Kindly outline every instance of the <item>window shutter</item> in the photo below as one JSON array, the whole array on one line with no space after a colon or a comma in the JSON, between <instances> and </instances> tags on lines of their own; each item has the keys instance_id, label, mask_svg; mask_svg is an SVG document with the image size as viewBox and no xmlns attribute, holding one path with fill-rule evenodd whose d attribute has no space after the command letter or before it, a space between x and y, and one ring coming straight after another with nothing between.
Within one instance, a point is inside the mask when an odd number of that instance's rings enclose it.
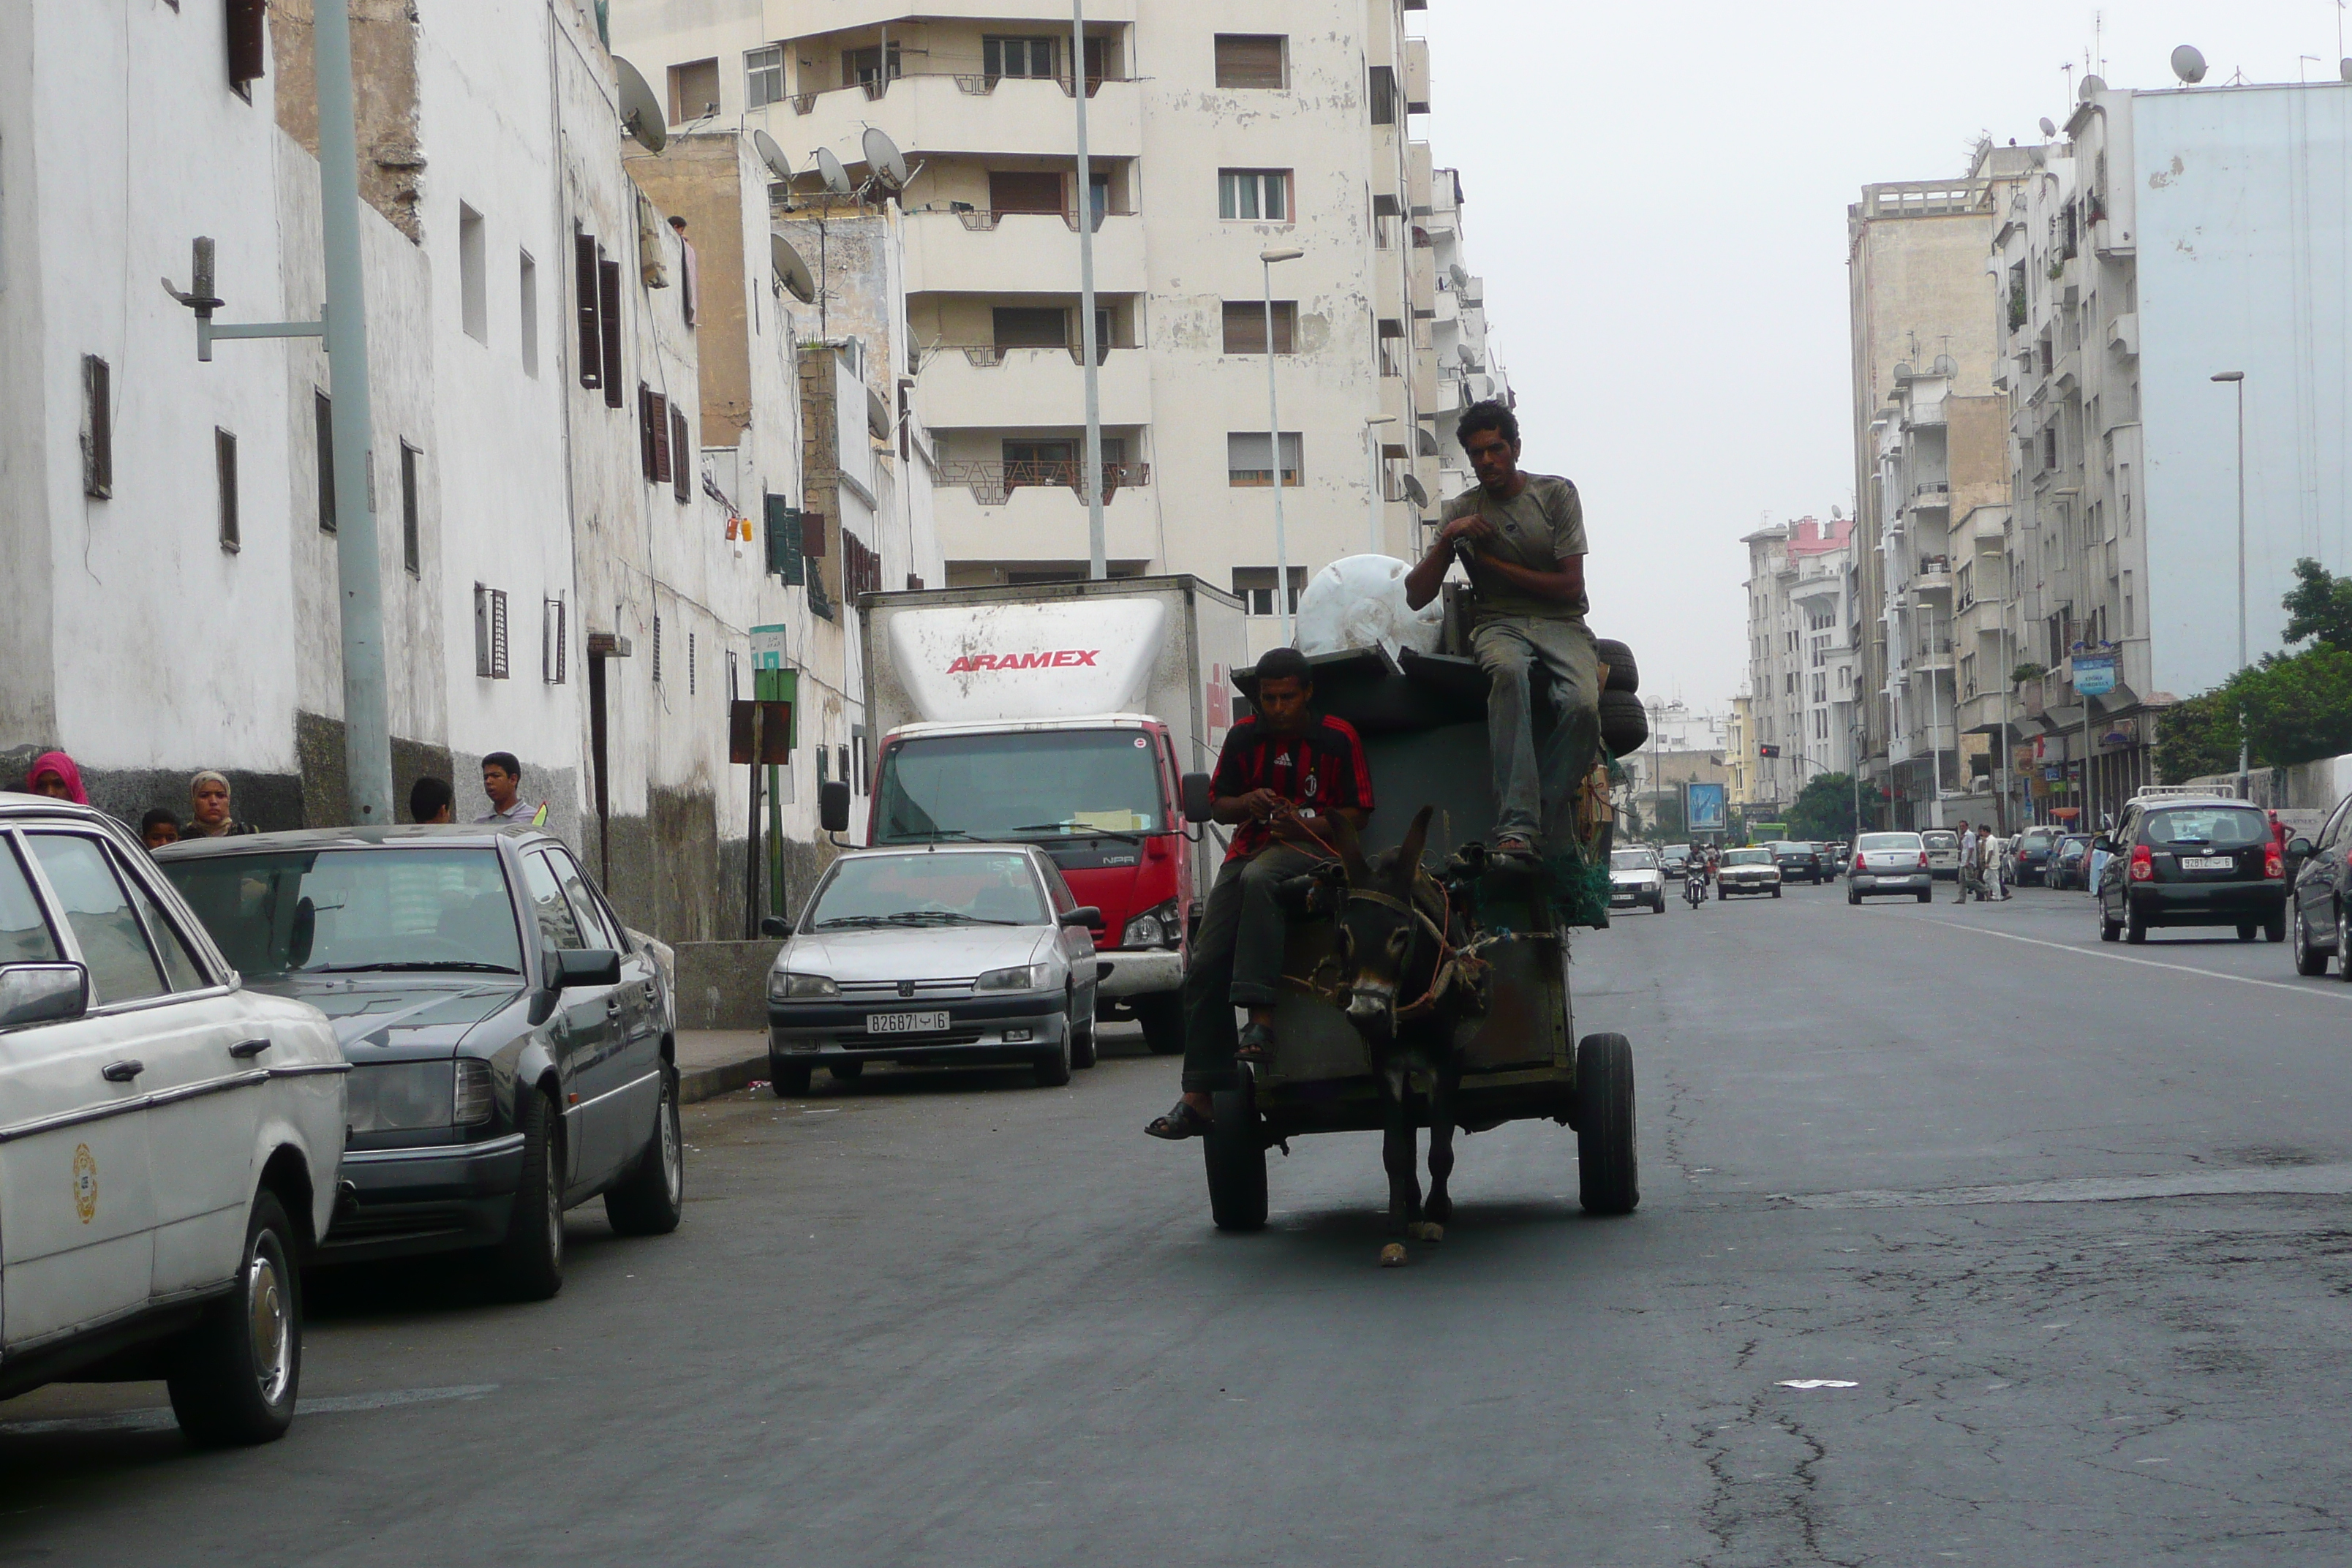
<instances>
[{"instance_id":1,"label":"window shutter","mask_svg":"<svg viewBox=\"0 0 2352 1568\"><path fill-rule=\"evenodd\" d=\"M667 397L663 394L647 392L646 396L646 418L651 438L653 468L647 478L657 483L669 481L672 475L671 435Z\"/></svg>"},{"instance_id":2,"label":"window shutter","mask_svg":"<svg viewBox=\"0 0 2352 1568\"><path fill-rule=\"evenodd\" d=\"M93 355L83 356L85 413L83 440L86 496L106 500L111 493L111 426L110 368L107 361Z\"/></svg>"},{"instance_id":3,"label":"window shutter","mask_svg":"<svg viewBox=\"0 0 2352 1568\"><path fill-rule=\"evenodd\" d=\"M568 647L566 602L559 598L543 600L542 678L547 684L563 684L566 680Z\"/></svg>"},{"instance_id":4,"label":"window shutter","mask_svg":"<svg viewBox=\"0 0 2352 1568\"><path fill-rule=\"evenodd\" d=\"M670 465L675 500L681 504L688 502L693 494L690 479L695 468L688 423L681 408L673 403L668 409Z\"/></svg>"},{"instance_id":5,"label":"window shutter","mask_svg":"<svg viewBox=\"0 0 2352 1568\"><path fill-rule=\"evenodd\" d=\"M824 520L822 513L805 510L802 514L803 552L811 559L823 559L826 553Z\"/></svg>"},{"instance_id":6,"label":"window shutter","mask_svg":"<svg viewBox=\"0 0 2352 1568\"><path fill-rule=\"evenodd\" d=\"M267 0L228 0L226 6L227 72L232 87L242 93L247 92L245 85L266 75L267 42Z\"/></svg>"},{"instance_id":7,"label":"window shutter","mask_svg":"<svg viewBox=\"0 0 2352 1568\"><path fill-rule=\"evenodd\" d=\"M478 581L473 587L476 670L478 678L488 678L492 672L489 590Z\"/></svg>"},{"instance_id":8,"label":"window shutter","mask_svg":"<svg viewBox=\"0 0 2352 1568\"><path fill-rule=\"evenodd\" d=\"M491 590L491 674L493 679L508 679L510 673L509 631L508 595L504 590Z\"/></svg>"},{"instance_id":9,"label":"window shutter","mask_svg":"<svg viewBox=\"0 0 2352 1568\"><path fill-rule=\"evenodd\" d=\"M579 352L579 380L583 389L602 386L603 348L597 248L593 236L583 233L575 236L575 287Z\"/></svg>"},{"instance_id":10,"label":"window shutter","mask_svg":"<svg viewBox=\"0 0 2352 1568\"><path fill-rule=\"evenodd\" d=\"M652 395L649 388L640 382L637 394L641 466L641 477L648 484L656 482L656 463L653 432Z\"/></svg>"},{"instance_id":11,"label":"window shutter","mask_svg":"<svg viewBox=\"0 0 2352 1568\"><path fill-rule=\"evenodd\" d=\"M762 498L767 547L767 572L781 576L787 585L799 585L805 580L801 513L790 507L786 497L770 494Z\"/></svg>"},{"instance_id":12,"label":"window shutter","mask_svg":"<svg viewBox=\"0 0 2352 1568\"><path fill-rule=\"evenodd\" d=\"M234 552L241 546L236 447L236 437L226 429L216 427L215 436L219 542L223 549Z\"/></svg>"},{"instance_id":13,"label":"window shutter","mask_svg":"<svg viewBox=\"0 0 2352 1568\"><path fill-rule=\"evenodd\" d=\"M1219 88L1280 89L1286 85L1284 69L1285 37L1279 36L1218 35L1215 40L1215 64L1216 84Z\"/></svg>"},{"instance_id":14,"label":"window shutter","mask_svg":"<svg viewBox=\"0 0 2352 1568\"><path fill-rule=\"evenodd\" d=\"M331 428L331 403L327 394L314 390L314 439L316 457L319 526L322 531L333 533L337 527L333 441Z\"/></svg>"},{"instance_id":15,"label":"window shutter","mask_svg":"<svg viewBox=\"0 0 2352 1568\"><path fill-rule=\"evenodd\" d=\"M615 409L625 407L621 343L621 295L619 262L606 259L599 261L597 268L602 376L606 405Z\"/></svg>"}]
</instances>

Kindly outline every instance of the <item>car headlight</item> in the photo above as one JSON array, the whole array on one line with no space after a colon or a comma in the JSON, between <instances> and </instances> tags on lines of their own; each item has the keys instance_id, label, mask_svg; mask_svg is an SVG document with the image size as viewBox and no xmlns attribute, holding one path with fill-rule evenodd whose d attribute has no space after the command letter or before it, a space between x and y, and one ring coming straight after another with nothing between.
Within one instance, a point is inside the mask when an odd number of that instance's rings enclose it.
<instances>
[{"instance_id":1,"label":"car headlight","mask_svg":"<svg viewBox=\"0 0 2352 1568\"><path fill-rule=\"evenodd\" d=\"M995 969L981 974L973 984L975 992L1018 992L1042 990L1050 984L1050 966L1042 963Z\"/></svg>"},{"instance_id":2,"label":"car headlight","mask_svg":"<svg viewBox=\"0 0 2352 1568\"><path fill-rule=\"evenodd\" d=\"M1172 899L1153 909L1135 916L1127 924L1122 933L1119 946L1126 948L1176 947L1179 943L1178 903Z\"/></svg>"},{"instance_id":3,"label":"car headlight","mask_svg":"<svg viewBox=\"0 0 2352 1568\"><path fill-rule=\"evenodd\" d=\"M824 975L776 971L771 973L768 994L772 1000L805 1000L835 998L840 994L835 979Z\"/></svg>"}]
</instances>

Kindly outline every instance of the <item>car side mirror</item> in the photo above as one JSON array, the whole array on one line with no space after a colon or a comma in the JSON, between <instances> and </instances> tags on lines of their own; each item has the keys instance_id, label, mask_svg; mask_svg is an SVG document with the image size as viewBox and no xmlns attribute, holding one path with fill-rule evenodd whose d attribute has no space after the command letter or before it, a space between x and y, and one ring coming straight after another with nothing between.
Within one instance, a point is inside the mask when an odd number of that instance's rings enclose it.
<instances>
[{"instance_id":1,"label":"car side mirror","mask_svg":"<svg viewBox=\"0 0 2352 1568\"><path fill-rule=\"evenodd\" d=\"M1103 917L1099 908L1093 906L1081 906L1062 913L1057 920L1057 924L1062 927L1078 927L1097 928L1103 925Z\"/></svg>"},{"instance_id":2,"label":"car side mirror","mask_svg":"<svg viewBox=\"0 0 2352 1568\"><path fill-rule=\"evenodd\" d=\"M772 915L761 917L759 927L761 934L768 937L789 938L793 933L793 924L787 918Z\"/></svg>"},{"instance_id":3,"label":"car side mirror","mask_svg":"<svg viewBox=\"0 0 2352 1568\"><path fill-rule=\"evenodd\" d=\"M1195 825L1204 824L1213 820L1213 782L1211 774L1193 773L1184 774L1181 782L1182 810L1186 822Z\"/></svg>"},{"instance_id":4,"label":"car side mirror","mask_svg":"<svg viewBox=\"0 0 2352 1568\"><path fill-rule=\"evenodd\" d=\"M576 987L619 984L621 979L619 952L609 949L549 949L546 954L550 989L557 991Z\"/></svg>"},{"instance_id":5,"label":"car side mirror","mask_svg":"<svg viewBox=\"0 0 2352 1568\"><path fill-rule=\"evenodd\" d=\"M2300 836L2296 836L2289 840L2285 847L2285 853L2289 858L2301 858L2309 857L2313 851L2313 845L2309 838Z\"/></svg>"},{"instance_id":6,"label":"car side mirror","mask_svg":"<svg viewBox=\"0 0 2352 1568\"><path fill-rule=\"evenodd\" d=\"M0 1030L82 1017L89 1006L89 973L83 965L72 963L28 963L0 966Z\"/></svg>"},{"instance_id":7,"label":"car side mirror","mask_svg":"<svg viewBox=\"0 0 2352 1568\"><path fill-rule=\"evenodd\" d=\"M850 825L851 805L851 790L847 781L828 781L820 785L820 823L824 831L835 833L846 831Z\"/></svg>"}]
</instances>

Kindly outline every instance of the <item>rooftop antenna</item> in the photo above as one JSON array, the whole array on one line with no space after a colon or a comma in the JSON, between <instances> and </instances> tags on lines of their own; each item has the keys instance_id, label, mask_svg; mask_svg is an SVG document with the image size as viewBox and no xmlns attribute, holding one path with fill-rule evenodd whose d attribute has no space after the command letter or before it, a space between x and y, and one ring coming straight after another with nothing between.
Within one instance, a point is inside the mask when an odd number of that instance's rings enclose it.
<instances>
[{"instance_id":1,"label":"rooftop antenna","mask_svg":"<svg viewBox=\"0 0 2352 1568\"><path fill-rule=\"evenodd\" d=\"M839 158L828 149L819 148L814 154L815 166L829 193L835 195L852 195L856 187L850 180Z\"/></svg>"},{"instance_id":2,"label":"rooftop antenna","mask_svg":"<svg viewBox=\"0 0 2352 1568\"><path fill-rule=\"evenodd\" d=\"M908 165L895 142L878 127L867 126L862 134L862 150L871 175L893 194L904 191L909 178Z\"/></svg>"},{"instance_id":3,"label":"rooftop antenna","mask_svg":"<svg viewBox=\"0 0 2352 1568\"><path fill-rule=\"evenodd\" d=\"M667 137L667 123L660 103L640 71L630 62L618 55L612 57L617 81L622 130L647 151L658 154L666 146Z\"/></svg>"},{"instance_id":4,"label":"rooftop antenna","mask_svg":"<svg viewBox=\"0 0 2352 1568\"><path fill-rule=\"evenodd\" d=\"M772 229L771 239L772 266L777 281L795 298L804 304L816 302L817 293L812 275L795 248L782 230Z\"/></svg>"}]
</instances>

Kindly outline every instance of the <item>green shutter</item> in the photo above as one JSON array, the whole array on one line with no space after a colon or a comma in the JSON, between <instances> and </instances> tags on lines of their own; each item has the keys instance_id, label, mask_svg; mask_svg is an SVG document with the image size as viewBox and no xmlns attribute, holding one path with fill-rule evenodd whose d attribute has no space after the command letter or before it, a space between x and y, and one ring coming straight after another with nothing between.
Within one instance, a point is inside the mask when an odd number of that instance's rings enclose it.
<instances>
[{"instance_id":1,"label":"green shutter","mask_svg":"<svg viewBox=\"0 0 2352 1568\"><path fill-rule=\"evenodd\" d=\"M802 584L804 579L803 514L789 506L788 498L769 494L764 499L767 563L767 572L780 575L787 585Z\"/></svg>"}]
</instances>

